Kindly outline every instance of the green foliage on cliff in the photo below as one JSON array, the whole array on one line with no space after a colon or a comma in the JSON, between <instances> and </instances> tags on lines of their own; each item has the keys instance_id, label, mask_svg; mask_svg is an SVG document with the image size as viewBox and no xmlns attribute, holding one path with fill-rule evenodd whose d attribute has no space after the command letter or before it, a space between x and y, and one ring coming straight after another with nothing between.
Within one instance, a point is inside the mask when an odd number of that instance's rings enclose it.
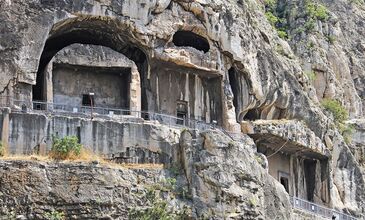
<instances>
[{"instance_id":1,"label":"green foliage on cliff","mask_svg":"<svg viewBox=\"0 0 365 220\"><path fill-rule=\"evenodd\" d=\"M277 4L277 0L264 0L265 7L269 8L273 10L275 9Z\"/></svg>"},{"instance_id":2,"label":"green foliage on cliff","mask_svg":"<svg viewBox=\"0 0 365 220\"><path fill-rule=\"evenodd\" d=\"M326 110L332 113L333 117L334 117L335 123L342 123L346 120L348 119L349 114L347 110L345 108L339 101L331 99L325 99L322 101L322 105L325 109Z\"/></svg>"},{"instance_id":3,"label":"green foliage on cliff","mask_svg":"<svg viewBox=\"0 0 365 220\"><path fill-rule=\"evenodd\" d=\"M336 40L337 39L333 36L329 35L327 36L327 40L330 44L334 44L334 43Z\"/></svg>"},{"instance_id":4,"label":"green foliage on cliff","mask_svg":"<svg viewBox=\"0 0 365 220\"><path fill-rule=\"evenodd\" d=\"M310 32L310 31L314 30L315 26L315 21L311 18L305 22L304 27L306 30Z\"/></svg>"},{"instance_id":5,"label":"green foliage on cliff","mask_svg":"<svg viewBox=\"0 0 365 220\"><path fill-rule=\"evenodd\" d=\"M168 209L168 205L166 201L159 200L154 202L153 202L152 206L145 209L134 209L129 212L129 219L138 220L172 220L176 219L176 215L171 211Z\"/></svg>"},{"instance_id":6,"label":"green foliage on cliff","mask_svg":"<svg viewBox=\"0 0 365 220\"><path fill-rule=\"evenodd\" d=\"M169 206L166 200L163 200L158 197L158 193L161 191L167 192L171 192L175 189L176 179L172 178L169 178L162 182L164 186L159 187L153 186L148 188L146 195L147 200L150 205L148 207L138 208L134 208L130 209L128 215L129 219L138 220L178 220L189 219L191 213L190 209L186 207L181 210L176 211L173 207L169 207Z\"/></svg>"},{"instance_id":7,"label":"green foliage on cliff","mask_svg":"<svg viewBox=\"0 0 365 220\"><path fill-rule=\"evenodd\" d=\"M287 32L283 29L277 29L278 36L283 39L287 39L288 37L288 36Z\"/></svg>"},{"instance_id":8,"label":"green foliage on cliff","mask_svg":"<svg viewBox=\"0 0 365 220\"><path fill-rule=\"evenodd\" d=\"M329 16L329 12L327 8L323 5L321 4L308 1L307 0L305 7L306 13L310 18L324 21L328 20Z\"/></svg>"},{"instance_id":9,"label":"green foliage on cliff","mask_svg":"<svg viewBox=\"0 0 365 220\"><path fill-rule=\"evenodd\" d=\"M315 80L317 76L315 72L313 71L306 71L304 72L310 81L314 81Z\"/></svg>"},{"instance_id":10,"label":"green foliage on cliff","mask_svg":"<svg viewBox=\"0 0 365 220\"><path fill-rule=\"evenodd\" d=\"M265 9L265 15L270 24L274 27L277 32L279 37L283 39L287 39L288 38L287 29L286 24L285 26L286 20L283 16L283 14L282 12L278 12L277 7L277 0L266 0L264 1Z\"/></svg>"},{"instance_id":11,"label":"green foliage on cliff","mask_svg":"<svg viewBox=\"0 0 365 220\"><path fill-rule=\"evenodd\" d=\"M279 18L275 16L272 12L269 11L265 13L265 15L267 19L272 26L274 26L278 23L276 22L279 22Z\"/></svg>"},{"instance_id":12,"label":"green foliage on cliff","mask_svg":"<svg viewBox=\"0 0 365 220\"><path fill-rule=\"evenodd\" d=\"M326 21L330 18L330 14L328 10L325 5L316 2L312 0L305 0L303 7L299 9L304 13L299 13L294 9L289 6L279 2L276 0L264 0L265 11L265 15L270 24L275 28L278 32L279 37L286 39L288 38L288 29L290 28L290 24L288 24L288 20L290 17L294 17L297 19L300 17L305 18L304 29L309 32L314 30L317 20Z\"/></svg>"},{"instance_id":13,"label":"green foliage on cliff","mask_svg":"<svg viewBox=\"0 0 365 220\"><path fill-rule=\"evenodd\" d=\"M48 220L64 220L65 218L64 213L62 212L57 211L53 211L45 214L45 218Z\"/></svg>"},{"instance_id":14,"label":"green foliage on cliff","mask_svg":"<svg viewBox=\"0 0 365 220\"><path fill-rule=\"evenodd\" d=\"M350 144L353 131L353 127L350 125L345 124L344 122L348 119L349 115L348 111L345 108L339 101L330 99L325 99L322 101L322 105L328 112L332 113L333 117L334 117L334 121L339 131L342 135L344 139L344 141L348 144Z\"/></svg>"},{"instance_id":15,"label":"green foliage on cliff","mask_svg":"<svg viewBox=\"0 0 365 220\"><path fill-rule=\"evenodd\" d=\"M53 136L53 143L51 151L50 156L55 159L68 159L72 158L76 156L79 156L82 148L82 145L77 142L79 142L77 137L75 136L67 136L63 138L59 138L55 136Z\"/></svg>"}]
</instances>

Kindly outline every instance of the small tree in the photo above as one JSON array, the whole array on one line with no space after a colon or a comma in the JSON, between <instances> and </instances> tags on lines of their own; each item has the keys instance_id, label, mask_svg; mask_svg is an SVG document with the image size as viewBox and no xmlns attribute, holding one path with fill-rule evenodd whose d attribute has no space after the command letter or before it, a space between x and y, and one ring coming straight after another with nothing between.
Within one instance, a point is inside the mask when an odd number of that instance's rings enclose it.
<instances>
[{"instance_id":1,"label":"small tree","mask_svg":"<svg viewBox=\"0 0 365 220\"><path fill-rule=\"evenodd\" d=\"M79 156L82 148L82 145L78 143L79 141L77 137L75 136L67 136L63 138L59 138L55 136L53 136L53 143L51 151L50 156L55 159L61 159L63 160L68 158L72 158L75 156Z\"/></svg>"}]
</instances>

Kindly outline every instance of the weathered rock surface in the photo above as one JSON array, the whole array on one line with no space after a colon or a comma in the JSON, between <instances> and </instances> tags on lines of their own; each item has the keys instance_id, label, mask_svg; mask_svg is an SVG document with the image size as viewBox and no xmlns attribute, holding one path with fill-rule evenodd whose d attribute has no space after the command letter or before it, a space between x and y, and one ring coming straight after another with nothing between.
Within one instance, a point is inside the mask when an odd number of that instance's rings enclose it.
<instances>
[{"instance_id":1,"label":"weathered rock surface","mask_svg":"<svg viewBox=\"0 0 365 220\"><path fill-rule=\"evenodd\" d=\"M268 219L275 215L279 219L290 219L289 199L283 187L278 184L267 172L256 159L256 149L251 139L247 136L243 136L237 142L220 132L211 132L207 131L200 134L194 133L184 132L181 137L183 165L185 169L189 185L192 192L193 206L196 211L198 216L203 216L209 219ZM246 172L249 170L255 170L255 172Z\"/></svg>"},{"instance_id":2,"label":"weathered rock surface","mask_svg":"<svg viewBox=\"0 0 365 220\"><path fill-rule=\"evenodd\" d=\"M364 172L360 166L361 157L347 144L332 122L319 107L319 101L325 98L339 99L349 111L351 118L364 118L364 75L365 71L364 46L364 8L360 1L339 0L334 2L325 0L317 1L327 5L330 16L327 21L315 20L312 32L301 29L306 24L304 0L278 1L287 13L289 41L281 39L265 17L263 2L255 0L240 1L206 0L193 1L179 0L100 1L32 0L26 1L0 0L0 93L20 99L32 100L32 86L37 83L37 71L62 48L72 43L95 44L109 47L123 54L136 64L141 77L142 97L145 110L167 112L162 95L177 88L172 86L155 95L152 91L167 76L155 77L165 65L169 67L163 71L170 72L177 69L202 75L222 79L206 89L217 91L213 96L223 96L213 102L217 109L224 109L219 122L229 129L237 128L237 121L264 119L301 119L325 145L331 150L330 163L331 178L330 187L333 207L361 216L365 214ZM276 192L276 187L267 189L259 181L270 183L264 172L252 173L248 164L259 167L244 147L253 145L246 140L231 152L225 144L216 145L209 134L202 134L205 143L193 140L189 143L184 143L186 150L201 155L185 162L187 177L190 182L196 208L195 215L222 214L217 203L211 203L215 189L224 189L224 195L236 203L237 197L261 199L252 211L244 201L239 210L229 211L233 215L239 216L249 212L252 218L267 218L268 214L264 209L271 210L283 218L289 218L286 207L287 199ZM176 47L172 41L173 35L178 30L192 31L206 38L211 49L206 53L190 47ZM45 170L49 169L57 173L72 168L57 169L51 164L39 169L36 164L23 167L22 162L12 164L7 162L4 166L4 176L8 175L7 168L24 169L20 173L44 175ZM195 78L190 80L196 82L195 101L191 108L195 111L195 116L209 120L216 112L206 116L201 109L202 104L210 105L209 99L204 99L205 90L197 91L204 84ZM362 125L354 122L357 130L353 138L356 146L363 146ZM250 186L243 186L233 181L247 178ZM317 76L312 82L306 77L306 72L314 72ZM14 190L11 194L4 192L6 200L18 196ZM213 176L215 171L222 176L223 184ZM280 206L274 209L264 198ZM83 167L90 173L94 172L92 167ZM236 156L226 161L223 155ZM78 39L66 38L75 33ZM21 176L14 175L8 178L17 178L21 181ZM24 192L29 192L28 188L20 186ZM257 194L246 191L251 187ZM190 91L181 85L180 90ZM264 195L276 197L270 200ZM198 161L202 161L196 166L191 166ZM242 177L240 172L249 172ZM232 203L228 207L238 207ZM176 109L175 103L169 106ZM36 188L41 191L50 189ZM48 182L50 187L55 182ZM194 140L198 135L192 134ZM198 168L204 171L197 173ZM118 197L123 205L122 197Z\"/></svg>"},{"instance_id":3,"label":"weathered rock surface","mask_svg":"<svg viewBox=\"0 0 365 220\"><path fill-rule=\"evenodd\" d=\"M288 196L283 187L270 176L255 159L255 146L249 137L243 136L241 140L234 141L222 133L215 131L208 131L200 134L192 131L185 131L181 137L181 160L175 161L182 164L183 170L175 173L170 169L166 170L152 169L125 169L110 168L94 163L65 163L29 161L0 161L0 202L1 206L0 215L6 218L22 215L28 219L44 219L46 214L56 210L65 214L68 219L127 219L130 209L150 206L147 196L149 190L156 191L168 204L177 211L187 207L192 210L189 215L195 219L270 219L273 215L280 219L291 219L291 209ZM154 187L158 185L163 185L168 178L177 178L176 187L164 189ZM183 190L185 196L181 197Z\"/></svg>"},{"instance_id":4,"label":"weathered rock surface","mask_svg":"<svg viewBox=\"0 0 365 220\"><path fill-rule=\"evenodd\" d=\"M292 120L258 120L253 122L242 122L242 128L244 133L257 137L257 139L268 139L267 136L271 136L270 139L277 138L281 139L286 142L287 140L292 145L299 145L303 153L307 147L307 150L321 155L330 156L330 151L322 141L309 129L306 126L303 122Z\"/></svg>"},{"instance_id":5,"label":"weathered rock surface","mask_svg":"<svg viewBox=\"0 0 365 220\"><path fill-rule=\"evenodd\" d=\"M14 219L17 215L22 215L29 219L45 219L47 213L54 211L63 212L68 218L87 219L108 219L108 217L114 219L126 219L128 215L128 209L136 205L142 205L146 203L145 199L141 198L137 193L146 193L142 184L151 184L159 181L164 172L160 170L138 170L114 169L88 163L75 164L38 162L10 161L0 161L1 172L1 202L0 219Z\"/></svg>"},{"instance_id":6,"label":"weathered rock surface","mask_svg":"<svg viewBox=\"0 0 365 220\"><path fill-rule=\"evenodd\" d=\"M107 47L93 45L73 44L58 52L54 58L53 62L79 66L105 67L120 67L131 68L135 65L134 62L125 57L124 55L113 50Z\"/></svg>"},{"instance_id":7,"label":"weathered rock surface","mask_svg":"<svg viewBox=\"0 0 365 220\"><path fill-rule=\"evenodd\" d=\"M315 88L316 96L320 101L324 98L334 98L340 100L346 107L349 111L352 117L363 117L364 103L364 89L363 85L364 77L364 68L363 43L364 26L362 22L365 15L363 2L357 2L344 0L336 1L335 3L327 1L315 1L322 4L327 8L329 15L328 20L315 20L313 28L309 31L305 26L309 19L306 15L305 1L297 0L299 1L286 1L286 7L282 9L287 12L289 23L289 34L291 38L289 42L294 52L300 59L301 65L306 72L313 72L316 76L314 80L308 83Z\"/></svg>"}]
</instances>

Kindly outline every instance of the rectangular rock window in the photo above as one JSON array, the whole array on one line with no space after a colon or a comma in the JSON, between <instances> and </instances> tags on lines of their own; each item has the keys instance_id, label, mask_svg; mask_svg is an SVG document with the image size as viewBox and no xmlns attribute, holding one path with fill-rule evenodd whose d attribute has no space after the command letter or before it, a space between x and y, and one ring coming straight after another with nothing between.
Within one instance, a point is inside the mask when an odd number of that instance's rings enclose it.
<instances>
[{"instance_id":1,"label":"rectangular rock window","mask_svg":"<svg viewBox=\"0 0 365 220\"><path fill-rule=\"evenodd\" d=\"M280 179L280 183L284 186L285 190L289 193L289 182L288 178L282 177Z\"/></svg>"},{"instance_id":2,"label":"rectangular rock window","mask_svg":"<svg viewBox=\"0 0 365 220\"><path fill-rule=\"evenodd\" d=\"M279 180L280 182L284 187L287 193L289 194L289 174L284 172L279 171Z\"/></svg>"},{"instance_id":3,"label":"rectangular rock window","mask_svg":"<svg viewBox=\"0 0 365 220\"><path fill-rule=\"evenodd\" d=\"M177 100L177 124L179 124L183 125L184 123L184 118L185 120L188 116L188 103L185 101L183 101L179 100L178 102Z\"/></svg>"},{"instance_id":4,"label":"rectangular rock window","mask_svg":"<svg viewBox=\"0 0 365 220\"><path fill-rule=\"evenodd\" d=\"M83 94L82 97L82 105L85 106L91 106L95 104L94 100L94 96L92 96L89 94Z\"/></svg>"}]
</instances>

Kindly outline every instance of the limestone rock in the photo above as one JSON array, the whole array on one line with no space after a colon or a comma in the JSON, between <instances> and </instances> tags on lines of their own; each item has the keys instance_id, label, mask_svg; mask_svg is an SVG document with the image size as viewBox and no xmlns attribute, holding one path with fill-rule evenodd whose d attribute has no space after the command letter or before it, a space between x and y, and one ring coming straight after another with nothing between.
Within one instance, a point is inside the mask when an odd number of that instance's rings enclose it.
<instances>
[{"instance_id":1,"label":"limestone rock","mask_svg":"<svg viewBox=\"0 0 365 220\"><path fill-rule=\"evenodd\" d=\"M219 219L223 218L236 219L267 219L274 215L281 219L290 219L290 213L288 209L289 203L288 197L283 188L273 178L268 175L266 170L255 160L255 148L252 141L246 135L238 142L231 140L221 132L217 131L207 131L200 134L196 133L188 134L194 138L181 138L182 151L194 156L185 161L184 166L190 171L186 173L189 180L189 187L192 191L192 201L198 216L208 218L214 217ZM182 133L182 137L186 137L187 134ZM249 172L252 168L256 172Z\"/></svg>"},{"instance_id":2,"label":"limestone rock","mask_svg":"<svg viewBox=\"0 0 365 220\"><path fill-rule=\"evenodd\" d=\"M50 61L62 62L62 55L81 55L67 47L78 47L74 43L86 45L85 57L72 56L74 64L99 62L113 65L116 51L128 59L127 65L131 65L132 75L130 105L136 110L177 115L177 101L184 104L190 110L183 112L185 117L209 123L214 121L232 131L238 131L242 121L295 119L303 122L302 130L285 133L285 128L295 128L289 123L288 127L276 124L262 125L260 131L282 137L299 138L298 143L309 146L324 155L328 161L330 198L333 208L364 217L365 175L360 162L363 158L363 133L363 123L360 119L349 122L356 127L352 144L347 144L332 119L326 115L320 105L320 101L325 98L338 99L350 113L350 119L363 118L365 94L364 23L365 12L362 5L348 0L329 1L317 0L326 7L326 18L313 19L307 9L305 0L289 0L277 1L288 39L281 39L266 17L263 1L251 0L242 1L204 0L153 0L123 1L99 0L95 1L35 0L24 1L0 0L0 94L30 103L37 98L37 87L39 97L53 89L40 87L43 81L41 75L51 70ZM223 134L204 132L200 134L194 132L180 136L184 168L192 195L195 216L225 215L221 210L229 210L227 218L251 218L264 219L271 218L274 212L279 219L290 219L289 202L283 188L272 179L255 159L255 144L247 135L238 143ZM92 165L59 165L44 163L8 162L1 161L0 165L6 185L1 188L4 213L14 208L27 212L21 205L41 204L30 218L38 218L37 213L41 214L51 209L50 204L63 204L71 213L80 207L72 208L67 204L86 204L88 211L98 206L89 202L101 195L101 203L111 212L126 215L128 204L145 204L139 196L130 195L131 191L138 190L137 182L138 176L151 183L156 183L154 177L165 176L159 172L137 171L138 175L131 171L108 170ZM2 128L2 137L4 145L12 144L14 153L33 151L33 144L41 146L42 138L51 128L48 121L56 121L55 125L66 134L69 129L63 122L85 123L84 130L97 126L82 119L59 115L50 120L43 114L22 114L17 112L11 117L4 111L3 124L15 125ZM125 137L137 131L140 136L166 137L164 129L153 128L147 132L138 130L145 126L143 118L138 118L136 122L144 126L137 128L122 127ZM189 32L195 39L182 46L174 39L176 32ZM149 144L150 155L167 148L169 161L174 160L172 148ZM94 148L98 151L108 151L115 140L108 142L107 134L103 136L100 128L103 144ZM18 111L22 105L7 102L6 98L1 103ZM258 132L244 121L243 131L249 133ZM123 127L118 121L102 122L112 126ZM154 123L164 117L148 118ZM179 137L174 136L167 142L176 142ZM27 147L22 144L23 140L32 144ZM29 177L29 185L25 184L24 177ZM92 137L86 140L95 146ZM96 209L105 216L114 216ZM95 53L95 48L99 48L102 54ZM53 100L46 94L45 101ZM29 132L33 135L17 136ZM129 161L139 161L137 156ZM65 188L72 183L75 188ZM101 46L111 48L104 51Z\"/></svg>"}]
</instances>

